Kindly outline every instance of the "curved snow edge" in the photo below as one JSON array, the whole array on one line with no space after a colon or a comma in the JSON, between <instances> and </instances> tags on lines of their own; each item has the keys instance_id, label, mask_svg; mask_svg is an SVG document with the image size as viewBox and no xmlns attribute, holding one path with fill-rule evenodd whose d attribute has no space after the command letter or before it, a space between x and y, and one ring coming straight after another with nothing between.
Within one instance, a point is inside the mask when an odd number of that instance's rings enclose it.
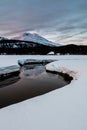
<instances>
[{"instance_id":1,"label":"curved snow edge","mask_svg":"<svg viewBox=\"0 0 87 130\"><path fill-rule=\"evenodd\" d=\"M64 77L66 77L64 78L70 81L73 80L77 80L78 76L78 73L72 69L69 68L60 61L54 61L56 62L52 62L46 65L45 68L46 66L46 71L49 72L53 73L57 73Z\"/></svg>"}]
</instances>

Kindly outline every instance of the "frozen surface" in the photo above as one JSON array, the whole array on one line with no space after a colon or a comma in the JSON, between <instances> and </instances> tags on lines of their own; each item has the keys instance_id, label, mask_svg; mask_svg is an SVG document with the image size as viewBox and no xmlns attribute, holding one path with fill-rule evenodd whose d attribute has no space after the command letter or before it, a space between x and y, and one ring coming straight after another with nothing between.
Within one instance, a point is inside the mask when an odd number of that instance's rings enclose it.
<instances>
[{"instance_id":1,"label":"frozen surface","mask_svg":"<svg viewBox=\"0 0 87 130\"><path fill-rule=\"evenodd\" d=\"M0 110L0 130L20 130L18 129L25 130L87 130L87 56L60 56L56 57L59 61L54 62L47 65L46 64L46 69L49 69L50 71L54 71L66 72L71 75L72 75L74 79L73 80L70 84L65 87L62 88L48 93L44 95L36 97L14 105L4 108Z\"/></svg>"},{"instance_id":2,"label":"frozen surface","mask_svg":"<svg viewBox=\"0 0 87 130\"><path fill-rule=\"evenodd\" d=\"M84 60L86 59L87 61L87 56L81 56L76 55L72 56L74 55L69 56L69 55L64 56L54 55L0 55L0 67L5 67L13 65L18 65L18 60L20 60L24 62L25 61L27 60L25 59L30 59L34 60L32 59L39 60L48 60L46 59L51 60L68 60L66 59L70 60L75 59L73 60L78 60L80 56L80 60L81 59L85 59Z\"/></svg>"}]
</instances>

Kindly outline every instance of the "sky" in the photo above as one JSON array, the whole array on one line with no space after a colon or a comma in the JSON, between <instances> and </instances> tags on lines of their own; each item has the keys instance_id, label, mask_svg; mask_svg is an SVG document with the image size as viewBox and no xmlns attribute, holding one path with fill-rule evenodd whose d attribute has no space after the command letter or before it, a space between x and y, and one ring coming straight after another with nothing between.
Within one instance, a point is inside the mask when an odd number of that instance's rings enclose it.
<instances>
[{"instance_id":1,"label":"sky","mask_svg":"<svg viewBox=\"0 0 87 130\"><path fill-rule=\"evenodd\" d=\"M12 37L16 36L28 31L29 32L35 32L43 36L49 40L53 41L57 43L66 44L79 44L86 45L87 43L87 0L0 0L0 36L9 37L9 38Z\"/></svg>"}]
</instances>

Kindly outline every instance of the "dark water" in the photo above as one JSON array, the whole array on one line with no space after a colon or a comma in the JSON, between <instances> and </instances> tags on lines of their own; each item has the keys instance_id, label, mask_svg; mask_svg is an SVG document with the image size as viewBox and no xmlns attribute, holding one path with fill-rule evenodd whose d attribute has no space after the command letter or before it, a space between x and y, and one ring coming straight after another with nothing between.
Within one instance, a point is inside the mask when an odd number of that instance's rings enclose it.
<instances>
[{"instance_id":1,"label":"dark water","mask_svg":"<svg viewBox=\"0 0 87 130\"><path fill-rule=\"evenodd\" d=\"M0 108L16 103L33 97L44 94L48 92L62 87L66 85L67 84L69 84L65 81L64 81L63 77L59 76L58 74L54 74L48 73L45 71L45 67L42 65L30 65L32 66L27 66L23 68L22 69L20 75L20 79L14 80L16 81L10 84L9 79L7 81L3 81L6 82L5 85L0 88ZM13 79L12 81L14 81ZM9 85L6 85L7 84Z\"/></svg>"}]
</instances>

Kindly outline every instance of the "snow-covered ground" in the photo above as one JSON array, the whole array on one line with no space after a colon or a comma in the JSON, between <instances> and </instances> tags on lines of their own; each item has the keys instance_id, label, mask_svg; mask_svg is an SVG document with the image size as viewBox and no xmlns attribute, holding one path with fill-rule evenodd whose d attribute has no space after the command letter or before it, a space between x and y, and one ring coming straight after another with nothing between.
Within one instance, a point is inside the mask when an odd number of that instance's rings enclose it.
<instances>
[{"instance_id":1,"label":"snow-covered ground","mask_svg":"<svg viewBox=\"0 0 87 130\"><path fill-rule=\"evenodd\" d=\"M4 108L0 110L0 130L20 130L18 129L25 130L87 130L87 83L87 56L56 56L56 57L59 61L54 62L47 65L46 64L46 69L48 69L54 71L58 71L67 73L73 76L73 81L65 87L55 90L44 95L33 98L14 105Z\"/></svg>"},{"instance_id":2,"label":"snow-covered ground","mask_svg":"<svg viewBox=\"0 0 87 130\"><path fill-rule=\"evenodd\" d=\"M69 56L69 55L64 56L60 55L62 56L58 55L60 56L56 55L0 55L0 67L5 67L13 65L18 65L18 60L23 60L21 61L28 59L33 59L37 60L35 59L40 60L46 60L44 59L48 60L46 59L51 60L68 60L66 59L70 60L75 59L73 60L78 60L79 58L79 56L78 55L74 55L73 57L73 55ZM82 56L81 54L80 59L86 59L87 61L87 56Z\"/></svg>"}]
</instances>

